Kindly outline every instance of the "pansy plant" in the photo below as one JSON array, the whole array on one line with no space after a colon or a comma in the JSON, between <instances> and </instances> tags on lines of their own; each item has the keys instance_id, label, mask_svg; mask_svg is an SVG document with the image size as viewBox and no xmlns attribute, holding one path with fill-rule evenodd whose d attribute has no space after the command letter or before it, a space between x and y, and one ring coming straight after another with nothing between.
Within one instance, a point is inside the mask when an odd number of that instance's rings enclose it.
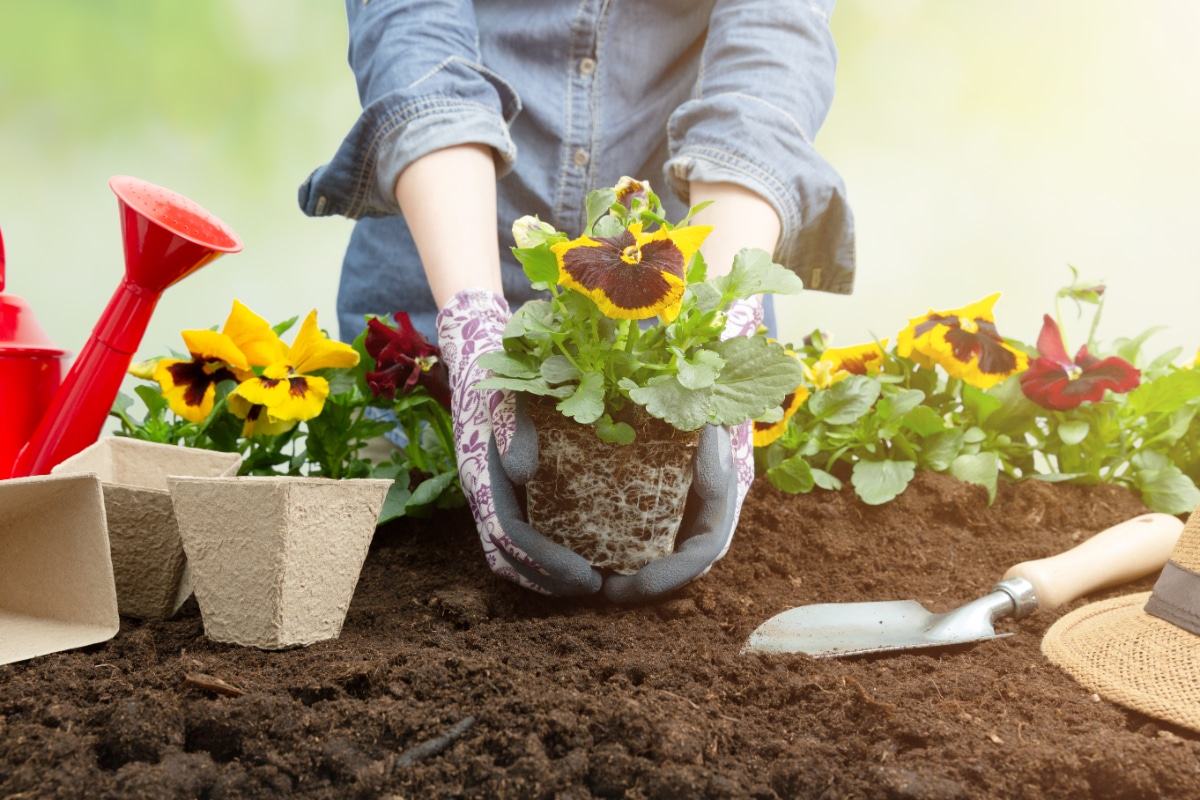
<instances>
[{"instance_id":1,"label":"pansy plant","mask_svg":"<svg viewBox=\"0 0 1200 800\"><path fill-rule=\"evenodd\" d=\"M1081 280L1075 270L1073 284L1059 291L1055 302L1065 299L1096 308L1087 342L1070 357L1060 319L1045 315L1035 348L1001 336L992 313L998 294L950 311L932 311L909 322L889 352L886 341L850 348L829 348L826 336L816 332L795 353L804 365L804 381L792 398L808 395L779 425L756 424L756 464L776 487L793 493L838 488L848 479L865 503L882 504L900 494L918 470L940 471L983 486L994 499L1000 480L1034 479L1123 485L1139 492L1152 509L1177 514L1190 512L1200 500L1200 372L1195 365L1173 366L1178 349L1163 354L1141 367L1143 344L1154 331L1115 342L1111 353L1103 353L1094 338L1106 291L1103 283Z\"/></svg>"},{"instance_id":2,"label":"pansy plant","mask_svg":"<svg viewBox=\"0 0 1200 800\"><path fill-rule=\"evenodd\" d=\"M792 403L803 372L799 362L761 332L722 339L726 311L732 303L762 293L796 293L803 287L799 279L760 250L741 250L727 275L710 278L699 250L711 228L687 224L699 207L675 225L666 220L659 200L646 183L626 178L617 187L593 192L587 198L588 220L582 235L572 238L529 216L514 223L515 253L534 289L547 291L548 298L525 303L513 316L505 334L503 351L483 356L480 363L493 373L475 388L518 391L557 399L557 409L580 424L591 425L605 441L629 443L635 435L626 418L633 404L682 431L697 430L706 424L733 425L764 416L782 418L785 398Z\"/></svg>"},{"instance_id":3,"label":"pansy plant","mask_svg":"<svg viewBox=\"0 0 1200 800\"><path fill-rule=\"evenodd\" d=\"M434 508L462 504L454 458L447 377L437 348L414 330L405 313L394 314L395 327L384 318L369 318L366 329L352 345L332 340L319 328L315 310L306 316L289 345L280 338L294 326L295 319L273 326L236 300L222 330L189 330L182 333L188 356L154 359L134 365L129 372L149 383L134 388L147 410L141 421L131 416L132 399L120 394L111 412L121 425L116 434L160 442L243 454L242 475L309 475L333 478L383 477L395 479L380 518L429 513ZM404 445L381 463L373 463L361 453L368 441L398 428ZM390 411L395 421L380 417Z\"/></svg>"}]
</instances>

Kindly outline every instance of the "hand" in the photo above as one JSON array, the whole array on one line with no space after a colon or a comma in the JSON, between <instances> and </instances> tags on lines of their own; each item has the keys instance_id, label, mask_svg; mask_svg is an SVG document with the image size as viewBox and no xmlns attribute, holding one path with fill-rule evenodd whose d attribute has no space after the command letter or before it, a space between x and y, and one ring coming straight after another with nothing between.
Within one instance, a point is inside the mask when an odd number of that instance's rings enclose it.
<instances>
[{"instance_id":1,"label":"hand","mask_svg":"<svg viewBox=\"0 0 1200 800\"><path fill-rule=\"evenodd\" d=\"M517 446L509 457L515 470L532 472L527 463L528 450L521 446L529 435L516 424L515 403L512 393L480 392L471 387L488 373L477 365L480 355L502 349L502 335L511 312L503 298L487 289L466 289L452 296L436 318L439 343L449 373L456 454L462 488L470 506L490 569L500 576L540 593L563 596L595 594L601 589L601 574L577 553L551 542L523 521L511 482L501 463L502 455ZM536 468L536 447L534 443L532 467Z\"/></svg>"}]
</instances>

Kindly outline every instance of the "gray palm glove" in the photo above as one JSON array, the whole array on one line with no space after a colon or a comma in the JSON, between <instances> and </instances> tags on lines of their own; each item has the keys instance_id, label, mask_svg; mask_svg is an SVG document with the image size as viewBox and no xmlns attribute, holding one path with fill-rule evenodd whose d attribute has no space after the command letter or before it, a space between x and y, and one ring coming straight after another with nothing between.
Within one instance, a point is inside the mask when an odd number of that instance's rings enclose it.
<instances>
[{"instance_id":1,"label":"gray palm glove","mask_svg":"<svg viewBox=\"0 0 1200 800\"><path fill-rule=\"evenodd\" d=\"M693 460L693 479L674 553L651 562L633 575L608 574L603 580L603 592L611 601L622 604L643 603L665 595L706 572L726 550L736 523L739 485L729 430L709 425L702 432ZM515 427L508 449L501 455L493 440L488 454L497 519L513 541L545 568L552 566L550 577L523 571L528 579L541 581L555 595L595 593L600 587L600 572L574 552L545 538L525 522L513 485L524 485L534 477L538 459L537 433L524 401L518 398L515 416ZM583 592L585 575L584 567L595 577L595 588Z\"/></svg>"}]
</instances>

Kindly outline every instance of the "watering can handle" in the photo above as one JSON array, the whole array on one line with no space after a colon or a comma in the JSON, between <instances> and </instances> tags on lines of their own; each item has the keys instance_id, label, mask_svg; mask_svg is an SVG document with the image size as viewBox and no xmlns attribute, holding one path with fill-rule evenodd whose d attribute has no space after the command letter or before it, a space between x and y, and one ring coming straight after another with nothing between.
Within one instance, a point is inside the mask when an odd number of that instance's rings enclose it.
<instances>
[{"instance_id":1,"label":"watering can handle","mask_svg":"<svg viewBox=\"0 0 1200 800\"><path fill-rule=\"evenodd\" d=\"M1022 577L1033 585L1039 610L1052 610L1098 589L1121 584L1160 570L1166 564L1183 528L1183 523L1176 517L1161 512L1141 515L1101 531L1070 550L1051 557L1020 563L1009 569L1003 578Z\"/></svg>"},{"instance_id":2,"label":"watering can handle","mask_svg":"<svg viewBox=\"0 0 1200 800\"><path fill-rule=\"evenodd\" d=\"M2 233L0 233L0 293L4 292L5 284L5 260L4 247Z\"/></svg>"}]
</instances>

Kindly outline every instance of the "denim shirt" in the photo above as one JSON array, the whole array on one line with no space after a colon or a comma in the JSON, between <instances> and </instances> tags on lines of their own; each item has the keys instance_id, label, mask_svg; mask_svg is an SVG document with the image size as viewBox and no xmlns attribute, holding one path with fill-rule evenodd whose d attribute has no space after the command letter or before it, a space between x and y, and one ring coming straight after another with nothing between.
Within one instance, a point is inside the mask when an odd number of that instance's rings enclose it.
<instances>
[{"instance_id":1,"label":"denim shirt","mask_svg":"<svg viewBox=\"0 0 1200 800\"><path fill-rule=\"evenodd\" d=\"M590 190L614 185L625 175L651 182L673 220L686 214L689 181L728 182L747 188L772 204L783 224L775 259L798 273L807 288L843 294L852 291L855 258L852 216L840 176L817 152L812 142L832 103L837 54L828 24L832 0L348 0L349 62L356 77L363 112L330 162L314 171L299 189L300 206L309 216L342 215L357 220L344 260L338 298L340 337L349 341L364 328L363 315L408 311L416 327L433 340L437 309L393 190L398 174L417 158L436 150L468 142L490 146L498 169L498 229L505 295L515 305L533 296L519 265L510 254L512 221L531 213L574 237L586 223L585 198Z\"/></svg>"}]
</instances>

